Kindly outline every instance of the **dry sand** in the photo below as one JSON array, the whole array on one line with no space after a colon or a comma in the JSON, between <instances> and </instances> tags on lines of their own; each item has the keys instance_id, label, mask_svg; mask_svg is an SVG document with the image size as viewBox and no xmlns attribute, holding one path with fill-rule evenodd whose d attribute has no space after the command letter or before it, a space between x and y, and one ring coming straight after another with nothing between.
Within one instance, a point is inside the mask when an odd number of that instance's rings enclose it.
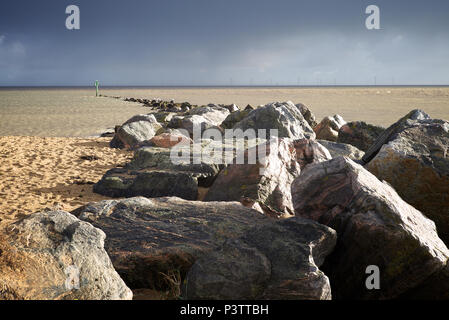
<instances>
[{"instance_id":1,"label":"dry sand","mask_svg":"<svg viewBox=\"0 0 449 320\"><path fill-rule=\"evenodd\" d=\"M97 182L107 170L120 164L124 164L132 156L132 152L108 148L109 138L93 138L89 139L77 138L5 137L0 137L0 219L5 220L16 219L42 209L52 207L59 204L61 209L69 211L88 202L108 199L92 192L92 183ZM96 156L98 160L83 160L81 156Z\"/></svg>"}]
</instances>

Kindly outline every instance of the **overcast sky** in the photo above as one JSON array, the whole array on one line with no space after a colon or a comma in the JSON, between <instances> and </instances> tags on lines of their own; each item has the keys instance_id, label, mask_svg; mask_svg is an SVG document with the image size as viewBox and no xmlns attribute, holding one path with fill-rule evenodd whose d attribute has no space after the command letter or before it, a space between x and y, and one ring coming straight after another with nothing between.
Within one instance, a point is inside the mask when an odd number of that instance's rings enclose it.
<instances>
[{"instance_id":1,"label":"overcast sky","mask_svg":"<svg viewBox=\"0 0 449 320\"><path fill-rule=\"evenodd\" d=\"M146 0L113 1L109 0L80 0L76 1L54 0L1 0L0 5L0 85L90 85L96 78L104 85L264 85L369 84L388 84L449 84L449 0L370 0ZM381 30L366 30L365 25L365 9L370 3L380 7ZM67 30L65 26L66 17L65 8L72 4L78 5L81 12L81 30Z\"/></svg>"}]
</instances>

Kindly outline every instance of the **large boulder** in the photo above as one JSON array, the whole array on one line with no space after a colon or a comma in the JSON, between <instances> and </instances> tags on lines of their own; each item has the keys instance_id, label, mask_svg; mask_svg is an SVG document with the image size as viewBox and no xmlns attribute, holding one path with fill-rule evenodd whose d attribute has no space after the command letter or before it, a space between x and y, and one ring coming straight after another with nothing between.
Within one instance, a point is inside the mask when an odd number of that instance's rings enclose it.
<instances>
[{"instance_id":1,"label":"large boulder","mask_svg":"<svg viewBox=\"0 0 449 320\"><path fill-rule=\"evenodd\" d=\"M261 298L330 298L330 290L328 279L318 268L335 245L335 232L327 227L295 217L293 219L279 222L234 202L200 202L188 201L177 198L165 198L149 199L140 197L117 201L109 200L89 204L76 210L74 214L100 228L107 234L105 247L115 267L128 285L133 288L145 288L178 292L184 283L186 298L212 298L221 298L223 288L208 286L207 292L188 288L208 285L201 280L208 279L208 274L202 274L199 279L198 268L205 267L211 270L210 279L216 278L217 271L230 276L229 282L233 281L232 274L236 275L239 280L248 275L239 292L235 292L234 298L249 299L261 290L257 290L262 283L263 288ZM218 271L200 261L218 258L222 249L227 247L225 256L214 264L224 263ZM254 288L255 292L247 295L241 294L248 288ZM225 259L235 257L239 261ZM236 248L234 256L232 247ZM242 268L236 270L236 265Z\"/></svg>"},{"instance_id":2,"label":"large boulder","mask_svg":"<svg viewBox=\"0 0 449 320\"><path fill-rule=\"evenodd\" d=\"M336 242L336 234L334 230L309 220L293 217L272 223L254 226L240 238L226 241L224 245L200 258L194 264L187 275L184 288L184 297L188 299L231 299L235 300L248 299L295 299L299 300L310 299L331 299L331 290L328 278L318 268L324 262L324 258L333 250Z\"/></svg>"},{"instance_id":3,"label":"large boulder","mask_svg":"<svg viewBox=\"0 0 449 320\"><path fill-rule=\"evenodd\" d=\"M238 238L250 227L270 219L258 212L233 202L209 202L189 201L174 197L168 198L155 198L151 199L139 197L120 200L107 200L89 204L72 212L82 220L88 221L105 232L107 236L105 247L116 269L130 287L139 288L167 289L168 284L164 275L180 273L183 278L194 262L205 253L223 244L227 239Z\"/></svg>"},{"instance_id":4,"label":"large boulder","mask_svg":"<svg viewBox=\"0 0 449 320\"><path fill-rule=\"evenodd\" d=\"M0 234L0 300L20 299L33 300L105 300L132 299L132 293L115 270L104 248L105 235L102 231L64 211L48 211L33 214L22 220L7 225L3 225Z\"/></svg>"},{"instance_id":5,"label":"large boulder","mask_svg":"<svg viewBox=\"0 0 449 320\"><path fill-rule=\"evenodd\" d=\"M94 192L111 197L128 197L141 196L152 197L175 196L190 200L196 200L198 196L198 186L209 187L222 167L221 163L217 164L201 161L198 163L194 163L192 154L183 161L174 161L172 157L172 153L170 149L150 147L145 147L136 150L133 160L122 168L114 168L107 171L100 181L95 184L93 188ZM186 152L191 150L189 145L181 146L187 148Z\"/></svg>"},{"instance_id":6,"label":"large boulder","mask_svg":"<svg viewBox=\"0 0 449 320\"><path fill-rule=\"evenodd\" d=\"M301 103L295 105L308 123L313 130L318 124L318 123L316 120L315 116L308 107Z\"/></svg>"},{"instance_id":7,"label":"large boulder","mask_svg":"<svg viewBox=\"0 0 449 320\"><path fill-rule=\"evenodd\" d=\"M390 142L383 145L377 155L366 165L367 169L380 179L386 181L392 185L403 199L421 211L436 223L438 234L449 246L449 125L449 121L424 119L416 121L395 134Z\"/></svg>"},{"instance_id":8,"label":"large boulder","mask_svg":"<svg viewBox=\"0 0 449 320\"><path fill-rule=\"evenodd\" d=\"M244 109L246 110L241 110L234 112L233 112L227 116L225 120L222 122L221 127L224 129L231 129L235 126L234 125L241 121L246 117L248 116L248 114L253 110Z\"/></svg>"},{"instance_id":9,"label":"large boulder","mask_svg":"<svg viewBox=\"0 0 449 320\"><path fill-rule=\"evenodd\" d=\"M352 160L356 161L360 161L364 154L364 152L353 146L349 144L341 143L334 142L325 140L316 140L327 149L333 158L335 158L340 156L344 156L349 158Z\"/></svg>"},{"instance_id":10,"label":"large boulder","mask_svg":"<svg viewBox=\"0 0 449 320\"><path fill-rule=\"evenodd\" d=\"M313 129L316 134L316 138L324 140L332 141L336 142L338 138L338 133L341 127L346 123L343 118L339 115L332 116L327 116Z\"/></svg>"},{"instance_id":11,"label":"large boulder","mask_svg":"<svg viewBox=\"0 0 449 320\"><path fill-rule=\"evenodd\" d=\"M278 137L286 137L298 139L311 138L315 138L315 134L312 129L297 108L291 101L281 103L277 102L268 104L251 111L243 120L235 124L234 129L240 129L244 131L248 129L256 130L257 135L259 129L265 129L268 137L270 134L270 129L278 129Z\"/></svg>"},{"instance_id":12,"label":"large boulder","mask_svg":"<svg viewBox=\"0 0 449 320\"><path fill-rule=\"evenodd\" d=\"M384 144L385 144L392 140L397 133L412 125L414 123L420 120L430 119L429 115L423 111L419 109L415 109L410 112L406 115L393 124L381 133L374 143L366 151L363 160L366 164L373 159Z\"/></svg>"},{"instance_id":13,"label":"large boulder","mask_svg":"<svg viewBox=\"0 0 449 320\"><path fill-rule=\"evenodd\" d=\"M228 109L226 108L214 105L205 106L194 108L187 112L182 116L176 116L171 119L167 127L173 128L177 128L187 130L192 137L195 129L199 130L199 133L201 133L208 129L216 127L220 125L226 118L230 113Z\"/></svg>"},{"instance_id":14,"label":"large boulder","mask_svg":"<svg viewBox=\"0 0 449 320\"><path fill-rule=\"evenodd\" d=\"M311 219L337 230L338 240L335 251L329 256L323 269L330 278L334 298L343 299L383 299L394 298L421 284L434 273L442 271L446 264L449 255L449 251L437 234L434 222L426 218L423 214L401 199L394 189L387 184L380 181L363 167L344 157L340 157L332 160L307 166L292 184L292 195L296 215ZM380 274L380 289L368 290L365 283L367 276L366 271L368 266L378 266Z\"/></svg>"},{"instance_id":15,"label":"large boulder","mask_svg":"<svg viewBox=\"0 0 449 320\"><path fill-rule=\"evenodd\" d=\"M316 141L307 139L297 140L282 138L277 140L273 140L263 145L267 152L259 152L260 145L245 151L242 163L238 163L238 158L234 159L234 163L222 170L205 196L204 201L241 201L246 205L252 206L257 202L263 209L281 214L293 214L293 209L290 192L290 187L293 180L307 164L331 159L329 152Z\"/></svg>"},{"instance_id":16,"label":"large boulder","mask_svg":"<svg viewBox=\"0 0 449 320\"><path fill-rule=\"evenodd\" d=\"M192 140L184 134L183 134L174 130L171 132L165 132L156 136L153 137L149 142L151 145L162 148L171 148L179 144L188 145L193 142L192 141Z\"/></svg>"},{"instance_id":17,"label":"large boulder","mask_svg":"<svg viewBox=\"0 0 449 320\"><path fill-rule=\"evenodd\" d=\"M162 127L157 121L153 115L138 115L133 117L127 121L121 126L117 130L115 135L111 143L111 147L118 147L133 148L137 146L138 144L150 139L155 136Z\"/></svg>"},{"instance_id":18,"label":"large boulder","mask_svg":"<svg viewBox=\"0 0 449 320\"><path fill-rule=\"evenodd\" d=\"M339 129L337 142L342 143L349 144L354 146L363 151L366 151L376 140L385 129L381 127L369 124L362 121L348 122Z\"/></svg>"}]
</instances>

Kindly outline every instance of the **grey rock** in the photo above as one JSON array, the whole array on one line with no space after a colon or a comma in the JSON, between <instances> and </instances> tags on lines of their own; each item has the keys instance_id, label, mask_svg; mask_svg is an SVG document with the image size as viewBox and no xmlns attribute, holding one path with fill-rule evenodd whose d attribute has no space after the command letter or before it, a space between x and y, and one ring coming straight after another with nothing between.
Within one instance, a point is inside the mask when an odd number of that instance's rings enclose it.
<instances>
[{"instance_id":1,"label":"grey rock","mask_svg":"<svg viewBox=\"0 0 449 320\"><path fill-rule=\"evenodd\" d=\"M310 299L331 299L331 290L328 278L317 268L323 263L325 258L334 248L336 241L336 232L329 228L309 220L293 217L270 223L254 226L239 239L226 241L223 246L198 259L187 274L184 297L188 299L283 299L295 299L299 300Z\"/></svg>"},{"instance_id":2,"label":"grey rock","mask_svg":"<svg viewBox=\"0 0 449 320\"><path fill-rule=\"evenodd\" d=\"M156 135L157 131L161 129L162 127L157 121L153 115L137 115L126 121L123 125L118 128L114 138L117 141L112 144L120 146L120 142L124 147L129 148L133 148L140 143L150 139Z\"/></svg>"},{"instance_id":3,"label":"grey rock","mask_svg":"<svg viewBox=\"0 0 449 320\"><path fill-rule=\"evenodd\" d=\"M246 118L235 124L234 129L240 129L244 131L248 129L252 129L256 130L263 129L267 130L266 134L271 136L270 129L278 129L278 137L286 137L298 139L311 138L315 138L315 134L312 129L297 108L291 101L282 103L278 102L268 104L258 108L250 112Z\"/></svg>"},{"instance_id":4,"label":"grey rock","mask_svg":"<svg viewBox=\"0 0 449 320\"><path fill-rule=\"evenodd\" d=\"M0 235L0 300L20 299L31 300L104 300L132 299L132 293L115 270L104 248L105 235L102 231L64 211L47 211L33 214L25 219L3 226Z\"/></svg>"},{"instance_id":5,"label":"grey rock","mask_svg":"<svg viewBox=\"0 0 449 320\"><path fill-rule=\"evenodd\" d=\"M107 200L86 205L72 212L82 220L88 221L105 232L107 236L105 247L116 269L128 285L132 288L151 288L159 290L166 290L170 285L164 275L179 274L183 280L195 261L206 253L222 245L226 240L240 237L247 230L252 226L265 222L269 219L258 212L245 207L238 203L228 202L210 202L188 201L178 198L156 198L150 199L140 197L121 200Z\"/></svg>"},{"instance_id":6,"label":"grey rock","mask_svg":"<svg viewBox=\"0 0 449 320\"><path fill-rule=\"evenodd\" d=\"M221 171L209 190L204 201L243 201L251 206L256 202L268 210L281 214L293 214L293 209L290 192L290 187L294 178L300 174L300 170L308 164L331 159L330 155L326 149L315 141L306 139L292 141L294 140L286 138L281 139L265 144L266 152L261 157L257 157L259 147L253 147L244 152L242 165L236 161Z\"/></svg>"},{"instance_id":7,"label":"grey rock","mask_svg":"<svg viewBox=\"0 0 449 320\"><path fill-rule=\"evenodd\" d=\"M308 123L313 130L318 124L318 123L316 120L315 116L310 110L308 107L301 103L295 105Z\"/></svg>"},{"instance_id":8,"label":"grey rock","mask_svg":"<svg viewBox=\"0 0 449 320\"><path fill-rule=\"evenodd\" d=\"M395 188L400 196L435 222L439 236L449 246L449 139L449 121L426 119L414 121L401 130L397 129L397 133L391 137L392 141L383 145L375 157L365 167L378 178L386 181Z\"/></svg>"},{"instance_id":9,"label":"grey rock","mask_svg":"<svg viewBox=\"0 0 449 320\"><path fill-rule=\"evenodd\" d=\"M445 266L449 255L449 251L436 232L435 223L401 199L394 189L387 184L380 181L363 167L344 157L340 157L332 160L307 166L292 184L292 196L296 215L311 219L337 230L338 242L335 250L327 259L323 271L329 276L333 290L333 296L338 299L383 299L396 298L422 283L434 273L442 270ZM367 276L365 270L370 265L378 266L380 271L380 290L367 290L365 283Z\"/></svg>"},{"instance_id":10,"label":"grey rock","mask_svg":"<svg viewBox=\"0 0 449 320\"><path fill-rule=\"evenodd\" d=\"M350 158L351 160L358 161L363 157L364 153L364 152L353 146L349 144L341 143L334 142L326 140L316 140L327 149L333 158L339 157L340 156L344 156Z\"/></svg>"},{"instance_id":11,"label":"grey rock","mask_svg":"<svg viewBox=\"0 0 449 320\"><path fill-rule=\"evenodd\" d=\"M354 146L363 151L369 150L369 148L383 132L385 129L379 126L368 124L362 121L348 122L339 129L337 142L342 143L350 144Z\"/></svg>"},{"instance_id":12,"label":"grey rock","mask_svg":"<svg viewBox=\"0 0 449 320\"><path fill-rule=\"evenodd\" d=\"M366 164L373 159L384 144L385 144L392 140L395 135L396 134L414 123L419 120L431 119L429 115L423 111L418 109L414 109L389 127L383 132L380 135L372 145L366 151L363 160Z\"/></svg>"}]
</instances>

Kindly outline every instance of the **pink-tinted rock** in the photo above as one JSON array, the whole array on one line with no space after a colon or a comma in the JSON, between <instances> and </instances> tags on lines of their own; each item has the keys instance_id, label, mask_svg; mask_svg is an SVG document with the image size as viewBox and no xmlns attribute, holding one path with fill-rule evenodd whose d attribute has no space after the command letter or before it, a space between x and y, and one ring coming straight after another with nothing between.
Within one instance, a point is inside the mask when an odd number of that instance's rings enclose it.
<instances>
[{"instance_id":1,"label":"pink-tinted rock","mask_svg":"<svg viewBox=\"0 0 449 320\"><path fill-rule=\"evenodd\" d=\"M435 222L439 236L449 246L449 125L449 121L424 119L397 130L389 143L383 145L375 157L366 165L367 169L380 179L385 180L394 187L403 199L418 209Z\"/></svg>"},{"instance_id":2,"label":"pink-tinted rock","mask_svg":"<svg viewBox=\"0 0 449 320\"><path fill-rule=\"evenodd\" d=\"M316 134L316 138L336 142L338 137L338 132L341 127L346 123L343 118L339 115L330 116L326 117L313 129Z\"/></svg>"},{"instance_id":3,"label":"pink-tinted rock","mask_svg":"<svg viewBox=\"0 0 449 320\"><path fill-rule=\"evenodd\" d=\"M214 182L206 196L204 201L240 201L252 208L258 202L260 208L265 212L277 212L280 214L292 214L293 212L290 190L291 183L295 177L299 175L301 168L306 166L307 164L331 159L329 152L325 148L315 141L307 139L295 140L286 138L277 139L277 150L271 150L270 144L265 145L267 150L266 155L260 159L254 164L250 164L248 160L258 154L257 147L251 148L244 153L244 164L233 163L226 168L222 170Z\"/></svg>"},{"instance_id":4,"label":"pink-tinted rock","mask_svg":"<svg viewBox=\"0 0 449 320\"><path fill-rule=\"evenodd\" d=\"M326 263L323 269L330 278L334 297L357 299L384 299L396 297L424 282L431 275L442 270L445 266L449 255L449 251L436 232L435 224L414 208L401 199L392 187L380 181L363 167L344 157L339 157L329 161L308 165L292 185L292 197L296 215L315 220L336 230L338 235L337 247ZM380 271L380 290L368 290L365 283L367 277L366 268L371 265L378 266Z\"/></svg>"},{"instance_id":5,"label":"pink-tinted rock","mask_svg":"<svg viewBox=\"0 0 449 320\"><path fill-rule=\"evenodd\" d=\"M164 148L170 148L176 145L180 144L184 144L189 145L192 141L190 138L185 136L185 135L173 133L163 133L161 134L156 136L151 139L150 141L154 146Z\"/></svg>"}]
</instances>

